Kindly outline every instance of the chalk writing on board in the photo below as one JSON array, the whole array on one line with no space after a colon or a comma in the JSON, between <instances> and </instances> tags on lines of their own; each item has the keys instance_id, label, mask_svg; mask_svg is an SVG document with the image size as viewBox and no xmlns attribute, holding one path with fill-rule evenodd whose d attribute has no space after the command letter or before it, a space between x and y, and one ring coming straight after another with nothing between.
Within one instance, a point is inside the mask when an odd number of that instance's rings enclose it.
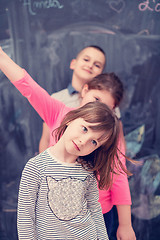
<instances>
[{"instance_id":1,"label":"chalk writing on board","mask_svg":"<svg viewBox=\"0 0 160 240\"><path fill-rule=\"evenodd\" d=\"M137 35L145 35L143 34L149 35L150 34L148 29L145 29L139 32L138 33Z\"/></svg>"},{"instance_id":2,"label":"chalk writing on board","mask_svg":"<svg viewBox=\"0 0 160 240\"><path fill-rule=\"evenodd\" d=\"M56 8L60 9L64 7L60 2L60 0L48 0L42 1L44 0L39 1L33 0L20 0L20 2L22 2L24 6L27 6L28 8L28 10L31 15L35 15L37 14L37 10L43 9Z\"/></svg>"},{"instance_id":3,"label":"chalk writing on board","mask_svg":"<svg viewBox=\"0 0 160 240\"><path fill-rule=\"evenodd\" d=\"M158 0L153 0L151 1L149 0L144 1L146 2L140 3L138 7L140 11L144 11L148 10L151 11L160 12L160 3L157 3Z\"/></svg>"},{"instance_id":4,"label":"chalk writing on board","mask_svg":"<svg viewBox=\"0 0 160 240\"><path fill-rule=\"evenodd\" d=\"M125 7L125 3L124 0L118 0L114 1L116 0L111 0L109 3L110 8L118 13L122 12Z\"/></svg>"}]
</instances>

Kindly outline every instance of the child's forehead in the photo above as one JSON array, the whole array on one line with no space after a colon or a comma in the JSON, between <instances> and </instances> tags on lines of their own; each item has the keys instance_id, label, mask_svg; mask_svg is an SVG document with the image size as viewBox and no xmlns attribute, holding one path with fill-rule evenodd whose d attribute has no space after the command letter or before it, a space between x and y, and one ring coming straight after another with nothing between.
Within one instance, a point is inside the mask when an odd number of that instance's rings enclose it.
<instances>
[{"instance_id":1,"label":"child's forehead","mask_svg":"<svg viewBox=\"0 0 160 240\"><path fill-rule=\"evenodd\" d=\"M80 117L75 119L73 122L75 122L77 124L82 125L89 128L94 129L94 127L98 126L100 123L98 123L94 122L96 123L92 122L94 123L90 122L90 121L89 117L83 116L85 117Z\"/></svg>"},{"instance_id":2,"label":"child's forehead","mask_svg":"<svg viewBox=\"0 0 160 240\"><path fill-rule=\"evenodd\" d=\"M94 113L89 113L91 114L87 114L80 117L76 118L70 122L74 122L78 124L84 124L88 126L89 127L94 129L94 127L99 126L98 128L100 128L100 126L101 126L103 122L101 121L97 121L96 123L95 118L93 114Z\"/></svg>"},{"instance_id":3,"label":"child's forehead","mask_svg":"<svg viewBox=\"0 0 160 240\"><path fill-rule=\"evenodd\" d=\"M100 62L104 67L106 60L106 59L105 55L98 49L93 47L88 47L84 49L80 52L79 53L76 58L77 59L85 57L88 57L93 59L98 62Z\"/></svg>"},{"instance_id":4,"label":"child's forehead","mask_svg":"<svg viewBox=\"0 0 160 240\"><path fill-rule=\"evenodd\" d=\"M82 49L77 56L78 57L85 55L88 55L101 54L99 55L103 54L104 55L99 49L92 47L89 47Z\"/></svg>"},{"instance_id":5,"label":"child's forehead","mask_svg":"<svg viewBox=\"0 0 160 240\"><path fill-rule=\"evenodd\" d=\"M100 54L100 50L97 49L92 47L88 47L80 51L81 52L77 55L81 56L80 55L90 54L88 53L92 53L95 52L93 53L97 52L95 53L99 52Z\"/></svg>"}]
</instances>

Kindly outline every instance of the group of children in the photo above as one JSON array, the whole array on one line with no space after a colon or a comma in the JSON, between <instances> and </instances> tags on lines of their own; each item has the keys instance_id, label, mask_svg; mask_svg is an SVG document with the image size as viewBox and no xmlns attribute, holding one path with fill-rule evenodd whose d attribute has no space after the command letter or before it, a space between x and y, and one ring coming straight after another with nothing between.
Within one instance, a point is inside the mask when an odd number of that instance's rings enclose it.
<instances>
[{"instance_id":1,"label":"group of children","mask_svg":"<svg viewBox=\"0 0 160 240\"><path fill-rule=\"evenodd\" d=\"M41 153L37 156L29 160L23 171L20 185L18 203L18 231L19 239L101 239L109 239L112 220L111 214L113 205L116 205L118 214L119 225L117 231L117 240L134 240L136 239L131 222L131 200L127 174L129 174L126 168L125 161L125 143L123 133L122 123L118 117L117 108L123 96L123 86L119 78L113 73L102 73L106 62L104 50L96 46L89 46L80 51L76 58L71 61L70 67L73 71L72 81L69 87L51 96L35 82L27 72L10 59L2 49L0 49L0 68L2 71L20 92L25 96L44 121L42 135L40 142L39 149ZM64 98L65 104L63 103L61 97Z\"/></svg>"}]
</instances>

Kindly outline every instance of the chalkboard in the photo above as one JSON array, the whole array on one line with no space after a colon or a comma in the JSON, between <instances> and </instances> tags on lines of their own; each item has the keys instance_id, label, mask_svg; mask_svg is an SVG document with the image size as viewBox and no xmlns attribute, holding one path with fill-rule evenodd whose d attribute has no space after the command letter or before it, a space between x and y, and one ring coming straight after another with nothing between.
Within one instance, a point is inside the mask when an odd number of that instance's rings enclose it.
<instances>
[{"instance_id":1,"label":"chalkboard","mask_svg":"<svg viewBox=\"0 0 160 240\"><path fill-rule=\"evenodd\" d=\"M143 141L137 142L138 151L134 152L134 157L138 159L143 159L146 164L152 159L159 159L160 153L160 112L159 114L160 104L159 96L160 88L160 29L159 25L160 21L160 4L158 0L97 0L20 0L0 0L0 44L5 51L20 65L26 69L36 81L50 93L57 91L66 87L70 81L72 73L68 66L70 62L83 47L90 45L97 45L103 48L107 56L107 63L105 71L111 72L112 71L119 75L125 87L125 96L121 106L121 114L124 127L124 132L126 136L133 136L132 132L144 126L144 132ZM16 224L16 217L17 197L19 181L22 170L28 159L37 154L39 141L41 133L42 122L37 113L33 110L29 104L8 81L0 71L0 150L1 188L0 217L3 219L0 222L0 234L6 239L17 239ZM146 226L140 217L136 215L135 205L133 201L133 208L134 226L138 240L157 240L160 235L157 229L156 238L152 238L151 230L145 231ZM153 219L146 220L148 224L152 225L152 231L159 220L159 215L155 215ZM135 181L132 177L130 183L134 191ZM158 184L157 189L154 193L159 200ZM136 143L131 140L131 146ZM141 168L140 173L143 172Z\"/></svg>"}]
</instances>

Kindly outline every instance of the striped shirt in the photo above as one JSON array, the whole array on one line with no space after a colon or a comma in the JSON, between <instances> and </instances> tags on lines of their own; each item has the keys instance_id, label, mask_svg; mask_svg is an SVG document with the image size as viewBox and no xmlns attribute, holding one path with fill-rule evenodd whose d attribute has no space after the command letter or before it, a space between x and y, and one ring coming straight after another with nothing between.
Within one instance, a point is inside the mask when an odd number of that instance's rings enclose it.
<instances>
[{"instance_id":1,"label":"striped shirt","mask_svg":"<svg viewBox=\"0 0 160 240\"><path fill-rule=\"evenodd\" d=\"M68 239L73 240L103 240L108 239L100 205L98 202L98 195L97 182L92 172L85 170L78 162L70 164L58 161L51 153L49 148L47 150L28 161L22 173L19 191L18 204L18 214L17 218L18 232L19 239L26 239L30 240L34 239L57 240L64 240Z\"/></svg>"}]
</instances>

